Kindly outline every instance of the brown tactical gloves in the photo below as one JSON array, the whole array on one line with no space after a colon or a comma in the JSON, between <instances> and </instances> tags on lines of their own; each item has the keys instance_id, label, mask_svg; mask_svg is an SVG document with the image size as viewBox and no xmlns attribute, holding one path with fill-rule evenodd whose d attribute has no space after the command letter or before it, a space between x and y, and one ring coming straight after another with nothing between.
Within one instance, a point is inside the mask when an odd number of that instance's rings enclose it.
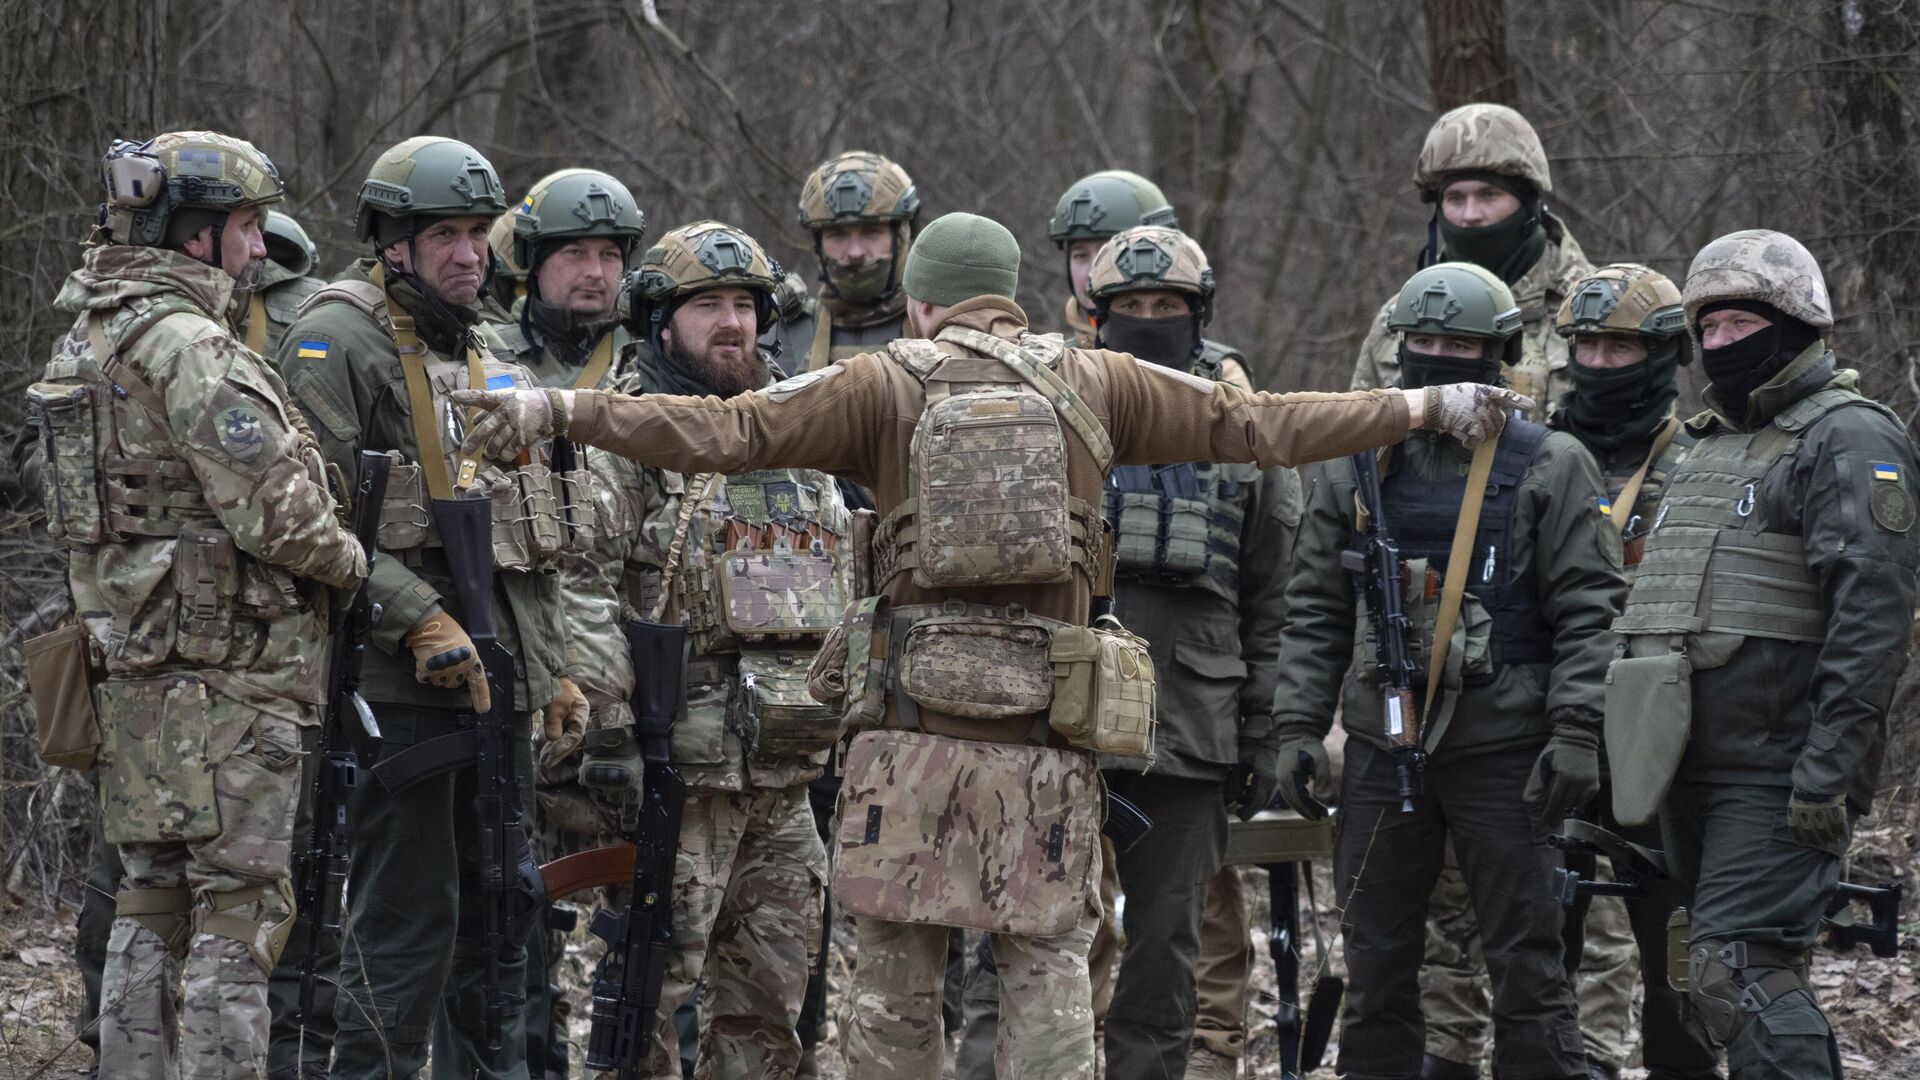
<instances>
[{"instance_id":1,"label":"brown tactical gloves","mask_svg":"<svg viewBox=\"0 0 1920 1080\"><path fill-rule=\"evenodd\" d=\"M461 626L436 605L409 630L402 643L415 654L417 680L443 689L466 687L474 712L483 713L490 711L490 694L484 671L471 639Z\"/></svg>"},{"instance_id":2,"label":"brown tactical gloves","mask_svg":"<svg viewBox=\"0 0 1920 1080\"><path fill-rule=\"evenodd\" d=\"M456 405L484 409L488 414L468 431L461 448L462 455L487 460L511 460L522 450L566 431L569 403L561 390L549 388L493 391L456 390L449 396Z\"/></svg>"},{"instance_id":3,"label":"brown tactical gloves","mask_svg":"<svg viewBox=\"0 0 1920 1080\"><path fill-rule=\"evenodd\" d=\"M544 735L549 740L559 740L570 734L578 736L584 733L589 710L588 702L585 695L570 678L560 677L557 681L555 696L544 708L542 712Z\"/></svg>"},{"instance_id":4,"label":"brown tactical gloves","mask_svg":"<svg viewBox=\"0 0 1920 1080\"><path fill-rule=\"evenodd\" d=\"M1228 791L1229 801L1239 801L1238 813L1243 822L1265 808L1276 792L1291 809L1307 820L1314 821L1325 817L1329 810L1315 795L1316 789L1325 795L1332 776L1323 734L1300 724L1280 724L1269 735L1256 741L1243 735L1240 741L1241 763L1232 775ZM1258 748L1267 777L1260 776L1261 769L1249 766L1249 748ZM1264 784L1264 797L1253 801L1261 793L1250 790Z\"/></svg>"},{"instance_id":5,"label":"brown tactical gloves","mask_svg":"<svg viewBox=\"0 0 1920 1080\"><path fill-rule=\"evenodd\" d=\"M1480 383L1454 383L1424 387L1424 427L1457 437L1470 448L1498 436L1506 423L1509 410L1528 410L1535 404L1531 399L1512 390Z\"/></svg>"},{"instance_id":6,"label":"brown tactical gloves","mask_svg":"<svg viewBox=\"0 0 1920 1080\"><path fill-rule=\"evenodd\" d=\"M1827 796L1810 794L1795 790L1790 797L1788 808L1788 831L1795 843L1836 854L1844 855L1849 842L1847 812L1844 795Z\"/></svg>"},{"instance_id":7,"label":"brown tactical gloves","mask_svg":"<svg viewBox=\"0 0 1920 1080\"><path fill-rule=\"evenodd\" d=\"M1566 818L1591 802L1599 790L1599 735L1589 724L1560 720L1557 716L1552 735L1537 760L1523 794L1523 800L1530 804L1542 804L1542 821L1550 829L1557 829Z\"/></svg>"}]
</instances>

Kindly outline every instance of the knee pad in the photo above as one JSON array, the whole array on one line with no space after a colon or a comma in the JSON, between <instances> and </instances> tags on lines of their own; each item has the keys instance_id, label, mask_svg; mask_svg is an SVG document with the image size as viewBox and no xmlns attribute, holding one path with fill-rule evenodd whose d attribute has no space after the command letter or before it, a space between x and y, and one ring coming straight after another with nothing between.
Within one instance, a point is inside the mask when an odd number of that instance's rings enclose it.
<instances>
[{"instance_id":1,"label":"knee pad","mask_svg":"<svg viewBox=\"0 0 1920 1080\"><path fill-rule=\"evenodd\" d=\"M185 886L176 888L127 889L115 894L115 915L130 918L161 939L168 951L177 959L184 958L190 938L191 925L189 915L192 909L192 892Z\"/></svg>"},{"instance_id":2,"label":"knee pad","mask_svg":"<svg viewBox=\"0 0 1920 1080\"><path fill-rule=\"evenodd\" d=\"M1803 989L1813 995L1807 976L1808 951L1742 941L1705 940L1692 943L1688 956L1688 1000L1715 1042L1724 1048L1770 1003L1794 990Z\"/></svg>"},{"instance_id":3,"label":"knee pad","mask_svg":"<svg viewBox=\"0 0 1920 1080\"><path fill-rule=\"evenodd\" d=\"M193 931L242 942L264 974L271 975L293 928L295 904L290 879L282 878L270 884L248 886L241 889L207 893L202 903L191 910L191 923ZM257 920L231 913L232 909L253 903L262 904L262 917Z\"/></svg>"}]
</instances>

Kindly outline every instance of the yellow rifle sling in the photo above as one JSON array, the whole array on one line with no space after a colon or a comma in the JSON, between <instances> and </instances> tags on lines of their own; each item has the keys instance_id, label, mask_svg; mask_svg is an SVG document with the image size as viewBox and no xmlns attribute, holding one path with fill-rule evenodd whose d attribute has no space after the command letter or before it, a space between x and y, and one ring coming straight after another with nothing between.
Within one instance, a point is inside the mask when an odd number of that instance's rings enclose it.
<instances>
[{"instance_id":1,"label":"yellow rifle sling","mask_svg":"<svg viewBox=\"0 0 1920 1080\"><path fill-rule=\"evenodd\" d=\"M401 362L416 449L430 496L435 499L451 499L456 486L463 490L471 486L479 463L469 458L461 457L458 483L448 476L445 462L447 454L440 433L426 366L427 350L418 337L413 318L401 312L386 284L384 266L376 262L369 274L371 282L386 295L389 329ZM485 377L477 351L469 341L467 349L467 383L470 388L485 388Z\"/></svg>"},{"instance_id":2,"label":"yellow rifle sling","mask_svg":"<svg viewBox=\"0 0 1920 1080\"><path fill-rule=\"evenodd\" d=\"M1474 449L1447 563L1448 570L1443 583L1428 666L1425 697L1420 714L1423 725L1430 714L1445 668L1452 632L1460 611L1482 504L1498 439L1485 440Z\"/></svg>"},{"instance_id":3,"label":"yellow rifle sling","mask_svg":"<svg viewBox=\"0 0 1920 1080\"><path fill-rule=\"evenodd\" d=\"M254 292L248 299L248 322L244 343L249 350L257 354L264 355L268 319L263 296L258 292Z\"/></svg>"},{"instance_id":4,"label":"yellow rifle sling","mask_svg":"<svg viewBox=\"0 0 1920 1080\"><path fill-rule=\"evenodd\" d=\"M1617 532L1623 532L1631 519L1635 502L1653 463L1657 461L1671 442L1679 427L1679 419L1670 416L1661 431L1656 437L1646 458L1621 490L1610 511L1610 518Z\"/></svg>"}]
</instances>

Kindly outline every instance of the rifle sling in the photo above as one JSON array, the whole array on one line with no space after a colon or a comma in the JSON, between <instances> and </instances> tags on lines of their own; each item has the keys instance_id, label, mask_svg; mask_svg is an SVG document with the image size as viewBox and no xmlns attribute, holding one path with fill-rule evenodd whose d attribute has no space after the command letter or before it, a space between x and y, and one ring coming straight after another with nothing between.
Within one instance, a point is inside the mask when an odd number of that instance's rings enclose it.
<instances>
[{"instance_id":1,"label":"rifle sling","mask_svg":"<svg viewBox=\"0 0 1920 1080\"><path fill-rule=\"evenodd\" d=\"M1474 449L1449 554L1448 569L1442 589L1426 676L1426 692L1420 715L1424 727L1430 715L1445 669L1451 636L1460 612L1482 505L1498 440L1487 439ZM1446 725L1443 721L1436 729L1423 729L1421 745L1429 748L1437 746Z\"/></svg>"},{"instance_id":2,"label":"rifle sling","mask_svg":"<svg viewBox=\"0 0 1920 1080\"><path fill-rule=\"evenodd\" d=\"M430 777L473 766L479 755L478 730L470 728L436 737L402 750L384 755L370 770L389 794L397 794Z\"/></svg>"},{"instance_id":3,"label":"rifle sling","mask_svg":"<svg viewBox=\"0 0 1920 1080\"><path fill-rule=\"evenodd\" d=\"M1670 416L1654 441L1646 458L1625 484L1611 508L1610 519L1617 532L1624 532L1633 514L1633 509L1650 469L1668 447L1679 427L1678 418Z\"/></svg>"}]
</instances>

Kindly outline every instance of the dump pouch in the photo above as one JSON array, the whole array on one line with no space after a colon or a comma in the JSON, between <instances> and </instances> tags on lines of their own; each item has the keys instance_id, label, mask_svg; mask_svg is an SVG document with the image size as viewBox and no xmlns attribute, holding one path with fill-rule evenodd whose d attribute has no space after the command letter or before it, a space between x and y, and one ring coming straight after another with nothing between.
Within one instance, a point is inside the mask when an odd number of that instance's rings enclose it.
<instances>
[{"instance_id":1,"label":"dump pouch","mask_svg":"<svg viewBox=\"0 0 1920 1080\"><path fill-rule=\"evenodd\" d=\"M1125 630L1113 616L1102 616L1093 626L1065 626L1054 630L1049 654L1055 688L1048 720L1053 730L1075 746L1104 753L1139 756L1151 765L1155 716L1155 675L1145 641Z\"/></svg>"},{"instance_id":2,"label":"dump pouch","mask_svg":"<svg viewBox=\"0 0 1920 1080\"><path fill-rule=\"evenodd\" d=\"M1611 662L1606 679L1604 732L1611 773L1614 816L1625 825L1641 825L1654 820L1677 771L1689 738L1691 715L1691 665L1684 651L1673 649L1651 656L1622 656Z\"/></svg>"},{"instance_id":3,"label":"dump pouch","mask_svg":"<svg viewBox=\"0 0 1920 1080\"><path fill-rule=\"evenodd\" d=\"M738 670L741 709L744 713L746 737L756 754L775 757L808 756L825 750L836 741L841 731L841 710L818 702L808 690L808 656L800 653L754 650L741 653Z\"/></svg>"},{"instance_id":4,"label":"dump pouch","mask_svg":"<svg viewBox=\"0 0 1920 1080\"><path fill-rule=\"evenodd\" d=\"M891 730L862 732L852 740L847 756L831 883L836 904L847 914L898 922L964 927L984 932L1049 937L1071 930L1088 909L1102 797L1092 755L1077 751L956 739L914 732Z\"/></svg>"},{"instance_id":5,"label":"dump pouch","mask_svg":"<svg viewBox=\"0 0 1920 1080\"><path fill-rule=\"evenodd\" d=\"M900 662L901 690L922 708L973 719L1012 719L1042 712L1051 704L1054 687L1049 655L1050 626L1029 617L1019 607L1007 609L1004 614L951 601L942 607L942 613L914 620L906 631Z\"/></svg>"},{"instance_id":6,"label":"dump pouch","mask_svg":"<svg viewBox=\"0 0 1920 1080\"><path fill-rule=\"evenodd\" d=\"M79 770L93 768L103 739L92 694L94 679L90 636L85 627L76 623L27 640L24 646L25 669L35 709L35 724L40 756L49 765Z\"/></svg>"}]
</instances>

